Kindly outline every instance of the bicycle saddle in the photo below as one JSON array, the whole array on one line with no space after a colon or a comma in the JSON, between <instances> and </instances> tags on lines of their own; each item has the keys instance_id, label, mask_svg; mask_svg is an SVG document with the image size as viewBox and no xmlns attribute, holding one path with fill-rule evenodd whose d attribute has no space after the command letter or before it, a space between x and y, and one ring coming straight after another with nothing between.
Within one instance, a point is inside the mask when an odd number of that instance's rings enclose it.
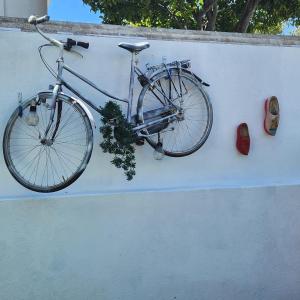
<instances>
[{"instance_id":1,"label":"bicycle saddle","mask_svg":"<svg viewBox=\"0 0 300 300\"><path fill-rule=\"evenodd\" d=\"M131 52L139 52L150 47L150 44L147 42L141 42L139 43L120 43L118 46L127 50Z\"/></svg>"}]
</instances>

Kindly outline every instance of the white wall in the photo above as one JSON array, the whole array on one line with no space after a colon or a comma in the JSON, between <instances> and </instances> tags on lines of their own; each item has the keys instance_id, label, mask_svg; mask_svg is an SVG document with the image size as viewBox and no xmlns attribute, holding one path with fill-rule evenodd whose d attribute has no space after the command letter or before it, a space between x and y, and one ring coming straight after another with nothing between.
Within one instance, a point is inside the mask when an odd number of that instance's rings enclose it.
<instances>
[{"instance_id":1,"label":"white wall","mask_svg":"<svg viewBox=\"0 0 300 300\"><path fill-rule=\"evenodd\" d=\"M151 40L151 48L141 53L140 60L141 67L147 62L156 63L161 61L162 56L167 56L168 60L191 58L194 72L212 85L207 90L211 98L214 110L214 123L211 135L203 148L193 155L179 159L166 157L163 161L155 161L152 156L153 150L148 145L137 149L137 175L132 182L127 182L121 172L109 163L110 156L102 153L99 143L98 127L95 131L95 147L92 160L82 177L69 188L57 194L89 193L162 189L237 186L252 186L298 184L300 176L300 160L297 159L300 143L297 139L298 129L298 116L300 109L298 98L298 86L294 80L300 76L299 59L299 49L295 47L279 47L209 43ZM0 36L1 55L0 60L2 68L5 72L0 72L0 80L5 88L0 92L4 103L1 107L1 126L4 127L10 115L17 105L17 93L22 91L24 98L30 97L38 91L47 89L53 79L42 64L38 55L37 48L43 41L36 33L10 32L1 31ZM137 41L143 38L77 36L77 38L91 42L90 50L81 50L84 59L66 54L66 62L86 76L113 93L123 97L127 96L129 66L130 56L128 52L116 46L120 41ZM274 94L279 98L282 118L276 137L271 137L265 134L263 128L264 108L264 99ZM252 142L249 157L241 156L235 149L236 127L241 122L248 122ZM2 197L12 197L32 194L14 181L3 164ZM69 80L99 105L103 105L108 99L75 80ZM51 48L52 61L55 62L55 50ZM98 126L100 116L95 115Z\"/></svg>"},{"instance_id":2,"label":"white wall","mask_svg":"<svg viewBox=\"0 0 300 300\"><path fill-rule=\"evenodd\" d=\"M0 0L0 16L11 17L22 17L26 18L30 16L31 15L35 15L42 16L46 14L47 14L47 0Z\"/></svg>"},{"instance_id":3,"label":"white wall","mask_svg":"<svg viewBox=\"0 0 300 300\"><path fill-rule=\"evenodd\" d=\"M299 235L300 217L299 186L292 188L228 189L165 193L140 193L85 197L58 198L21 201L0 202L0 300L38 300L42 299L61 300L141 300L162 300L169 299L190 300L241 299L300 300L300 259L299 254L300 240Z\"/></svg>"},{"instance_id":4,"label":"white wall","mask_svg":"<svg viewBox=\"0 0 300 300\"><path fill-rule=\"evenodd\" d=\"M28 191L13 180L0 156L1 179L0 226L0 299L102 299L106 300L171 299L300 299L300 241L298 230L300 224L299 185L300 173L298 120L300 109L298 81L300 73L299 48L195 42L151 40L151 48L141 53L140 64L160 62L163 55L169 60L191 58L194 72L212 85L207 90L212 100L214 111L214 124L210 138L198 152L186 158L166 158L162 161L155 161L152 157L153 150L147 145L137 149L137 175L132 182L127 182L122 173L109 164L109 156L102 153L99 147L98 126L95 132L95 146L91 161L81 178L69 188L48 196L41 195ZM0 30L1 134L10 115L17 105L17 93L21 91L26 98L47 87L53 81L38 58L37 48L43 41L36 33ZM91 42L90 50L82 50L84 60L68 55L67 62L82 73L112 92L123 97L127 96L129 54L116 46L121 41L139 41L143 38L126 37L78 36L75 38ZM263 100L270 95L278 95L281 112L280 126L276 137L267 136L263 130ZM251 148L249 157L240 156L235 148L235 127L242 122L248 122L251 136ZM71 80L98 104L102 105L108 99ZM99 127L99 116L94 116ZM54 62L54 53L48 53Z\"/></svg>"}]
</instances>

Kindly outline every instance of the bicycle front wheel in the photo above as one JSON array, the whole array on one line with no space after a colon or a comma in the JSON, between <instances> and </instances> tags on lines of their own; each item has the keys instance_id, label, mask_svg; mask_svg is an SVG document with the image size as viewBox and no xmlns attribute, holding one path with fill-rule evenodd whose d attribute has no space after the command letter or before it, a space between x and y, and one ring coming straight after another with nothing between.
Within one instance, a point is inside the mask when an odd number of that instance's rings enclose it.
<instances>
[{"instance_id":1,"label":"bicycle front wheel","mask_svg":"<svg viewBox=\"0 0 300 300\"><path fill-rule=\"evenodd\" d=\"M138 105L138 116L142 117L141 123L147 123L147 115L152 111L156 111L165 107L170 106L170 103L177 107L178 115L169 120L164 121L160 124L148 128L145 131L147 141L153 148L157 148L157 144L160 140L163 146L163 150L166 155L174 157L180 157L190 155L199 149L206 141L210 133L213 120L213 112L211 104L208 97L201 84L193 74L186 70L174 68L155 75L150 84L146 85L141 92Z\"/></svg>"},{"instance_id":2,"label":"bicycle front wheel","mask_svg":"<svg viewBox=\"0 0 300 300\"><path fill-rule=\"evenodd\" d=\"M85 111L74 99L62 94L58 96L54 118L47 139L43 139L46 128L50 119L52 95L51 91L39 94L38 101L35 97L23 103L12 115L6 127L3 140L3 151L6 164L13 177L21 184L25 187L33 191L46 193L58 191L66 187L78 179L85 169L91 156L93 145L93 130L89 119ZM37 123L33 126L28 120L28 116L30 112L33 101L36 101L35 116Z\"/></svg>"}]
</instances>

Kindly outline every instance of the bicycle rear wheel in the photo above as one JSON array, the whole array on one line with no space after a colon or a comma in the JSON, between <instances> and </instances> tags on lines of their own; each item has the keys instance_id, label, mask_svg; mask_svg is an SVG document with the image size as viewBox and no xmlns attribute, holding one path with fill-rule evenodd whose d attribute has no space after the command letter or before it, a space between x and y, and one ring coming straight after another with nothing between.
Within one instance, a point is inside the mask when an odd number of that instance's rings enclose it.
<instances>
[{"instance_id":1,"label":"bicycle rear wheel","mask_svg":"<svg viewBox=\"0 0 300 300\"><path fill-rule=\"evenodd\" d=\"M66 95L60 94L57 100L55 116L49 132L47 141L43 141L42 139L50 117L52 92L40 93L36 106L36 113L39 120L37 126L29 126L26 121L32 102L36 100L36 96L22 104L21 108L17 108L9 120L6 127L3 140L3 151L6 164L13 177L21 184L25 187L33 191L46 193L58 191L66 187L78 179L85 169L91 156L93 145L93 130L89 119L83 108L75 101ZM50 139L56 131L54 139Z\"/></svg>"},{"instance_id":2,"label":"bicycle rear wheel","mask_svg":"<svg viewBox=\"0 0 300 300\"><path fill-rule=\"evenodd\" d=\"M146 85L141 92L138 104L138 116L141 118L140 123L147 123L147 115L151 112L169 106L172 102L180 112L177 116L158 125L149 127L145 131L147 142L155 149L159 140L162 141L164 154L169 156L176 157L180 157L190 155L199 149L206 141L211 131L213 119L213 112L211 104L208 97L201 84L193 74L186 70L174 68L167 71L163 71L152 78L151 83Z\"/></svg>"}]
</instances>

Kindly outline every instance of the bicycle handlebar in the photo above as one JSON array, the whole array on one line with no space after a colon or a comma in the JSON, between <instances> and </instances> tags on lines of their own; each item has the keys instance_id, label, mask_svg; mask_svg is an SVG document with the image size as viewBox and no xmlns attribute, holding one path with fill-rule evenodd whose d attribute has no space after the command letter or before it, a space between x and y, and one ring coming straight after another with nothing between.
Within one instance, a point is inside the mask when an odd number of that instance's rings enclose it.
<instances>
[{"instance_id":1,"label":"bicycle handlebar","mask_svg":"<svg viewBox=\"0 0 300 300\"><path fill-rule=\"evenodd\" d=\"M65 50L70 51L71 51L72 47L75 46L79 46L83 48L88 49L89 47L89 43L78 41L73 40L71 39L67 39L67 42L61 42L55 39L49 37L36 25L49 21L50 19L50 17L48 15L38 18L37 17L32 15L28 19L28 23L35 25L36 28L39 33L47 40L53 45Z\"/></svg>"}]
</instances>

